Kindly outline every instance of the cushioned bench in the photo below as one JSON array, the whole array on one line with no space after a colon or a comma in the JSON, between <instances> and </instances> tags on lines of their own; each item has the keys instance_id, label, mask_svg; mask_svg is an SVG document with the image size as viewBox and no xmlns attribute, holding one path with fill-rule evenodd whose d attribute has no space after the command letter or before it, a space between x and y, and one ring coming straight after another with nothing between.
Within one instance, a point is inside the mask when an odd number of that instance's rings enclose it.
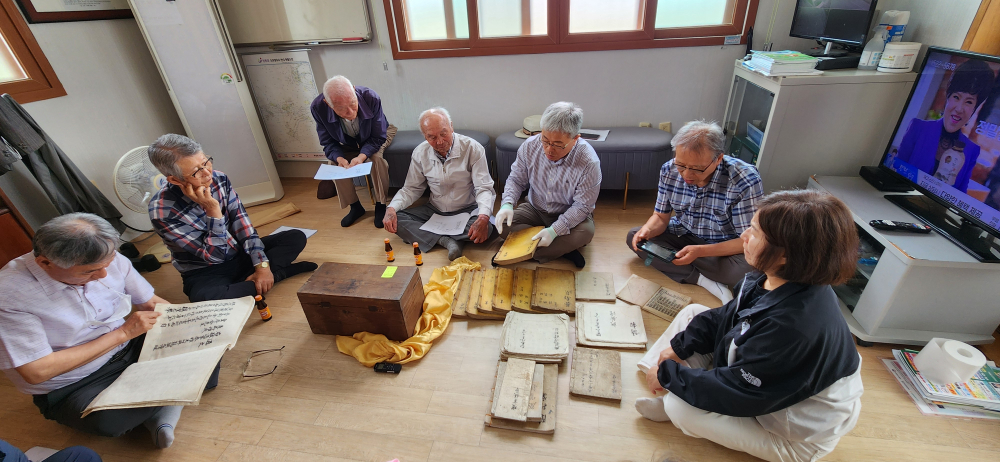
<instances>
[{"instance_id":1,"label":"cushioned bench","mask_svg":"<svg viewBox=\"0 0 1000 462\"><path fill-rule=\"evenodd\" d=\"M396 133L392 143L385 149L384 156L389 165L390 187L400 188L404 184L413 150L425 140L420 130L400 131ZM489 163L493 165L490 136L485 133L473 130L455 130L460 134L471 137L484 146Z\"/></svg>"},{"instance_id":2,"label":"cushioned bench","mask_svg":"<svg viewBox=\"0 0 1000 462\"><path fill-rule=\"evenodd\" d=\"M616 128L594 128L611 130L605 141L588 141L594 148L598 155L601 164L602 178L601 189L657 189L661 165L672 157L670 142L672 135L660 129L632 127L618 127ZM496 137L497 176L500 181L505 181L510 173L511 166L516 158L517 150L525 140L517 137L511 131Z\"/></svg>"}]
</instances>

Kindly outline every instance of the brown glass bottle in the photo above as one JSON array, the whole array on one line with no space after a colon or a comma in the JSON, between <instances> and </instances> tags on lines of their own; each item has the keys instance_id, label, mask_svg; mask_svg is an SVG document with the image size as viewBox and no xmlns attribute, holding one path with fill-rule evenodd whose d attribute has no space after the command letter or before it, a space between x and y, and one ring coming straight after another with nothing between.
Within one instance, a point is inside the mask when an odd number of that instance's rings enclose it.
<instances>
[{"instance_id":1,"label":"brown glass bottle","mask_svg":"<svg viewBox=\"0 0 1000 462\"><path fill-rule=\"evenodd\" d=\"M384 241L384 247L387 259L387 262L393 262L395 258L394 257L394 253L388 238L387 237Z\"/></svg>"},{"instance_id":2,"label":"brown glass bottle","mask_svg":"<svg viewBox=\"0 0 1000 462\"><path fill-rule=\"evenodd\" d=\"M422 258L422 254L419 248L419 246L417 242L413 242L414 254L414 259L415 257L416 266L422 266L423 262Z\"/></svg>"},{"instance_id":3,"label":"brown glass bottle","mask_svg":"<svg viewBox=\"0 0 1000 462\"><path fill-rule=\"evenodd\" d=\"M272 315L270 311L266 302L261 295L257 295L254 297L255 301L255 306L258 311L264 322L266 322L272 319Z\"/></svg>"}]
</instances>

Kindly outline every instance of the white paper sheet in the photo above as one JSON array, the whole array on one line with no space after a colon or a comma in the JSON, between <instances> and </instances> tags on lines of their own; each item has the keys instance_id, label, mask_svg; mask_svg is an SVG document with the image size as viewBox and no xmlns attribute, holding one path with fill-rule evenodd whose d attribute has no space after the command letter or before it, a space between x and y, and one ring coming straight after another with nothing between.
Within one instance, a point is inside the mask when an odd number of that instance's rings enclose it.
<instances>
[{"instance_id":1,"label":"white paper sheet","mask_svg":"<svg viewBox=\"0 0 1000 462\"><path fill-rule=\"evenodd\" d=\"M347 169L342 167L333 165L325 164L321 164L314 178L315 180L333 180L359 177L370 174L372 165L369 161Z\"/></svg>"},{"instance_id":2,"label":"white paper sheet","mask_svg":"<svg viewBox=\"0 0 1000 462\"><path fill-rule=\"evenodd\" d=\"M419 228L422 230L445 236L454 236L464 234L466 226L472 215L469 213L460 213L455 215L445 216L437 214L433 214L431 218L423 225Z\"/></svg>"},{"instance_id":3,"label":"white paper sheet","mask_svg":"<svg viewBox=\"0 0 1000 462\"><path fill-rule=\"evenodd\" d=\"M590 136L582 136L580 137L589 141L605 141L610 131L611 130L598 130L586 129L582 129L578 132L582 135L592 135ZM593 138L595 136L598 138Z\"/></svg>"},{"instance_id":4,"label":"white paper sheet","mask_svg":"<svg viewBox=\"0 0 1000 462\"><path fill-rule=\"evenodd\" d=\"M311 229L293 227L285 226L281 226L269 234L272 235L277 234L285 231L292 230L296 229L302 231L306 235L307 239L309 238L317 232L317 230Z\"/></svg>"}]
</instances>

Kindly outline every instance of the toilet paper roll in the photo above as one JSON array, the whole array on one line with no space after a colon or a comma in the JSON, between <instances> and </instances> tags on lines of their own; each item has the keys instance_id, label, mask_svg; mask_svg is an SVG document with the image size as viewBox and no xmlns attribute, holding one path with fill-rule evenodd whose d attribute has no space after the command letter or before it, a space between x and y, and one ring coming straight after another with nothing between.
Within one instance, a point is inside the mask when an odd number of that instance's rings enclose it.
<instances>
[{"instance_id":1,"label":"toilet paper roll","mask_svg":"<svg viewBox=\"0 0 1000 462\"><path fill-rule=\"evenodd\" d=\"M986 359L981 351L963 342L934 337L914 358L914 364L920 373L926 380L939 384L966 382L986 364Z\"/></svg>"}]
</instances>

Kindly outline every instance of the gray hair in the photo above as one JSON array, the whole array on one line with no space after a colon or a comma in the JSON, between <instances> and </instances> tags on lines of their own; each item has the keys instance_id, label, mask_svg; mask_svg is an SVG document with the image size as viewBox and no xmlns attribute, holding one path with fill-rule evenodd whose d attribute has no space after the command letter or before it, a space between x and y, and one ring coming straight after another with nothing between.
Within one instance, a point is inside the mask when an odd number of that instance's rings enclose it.
<instances>
[{"instance_id":1,"label":"gray hair","mask_svg":"<svg viewBox=\"0 0 1000 462\"><path fill-rule=\"evenodd\" d=\"M724 151L725 136L721 127L717 123L703 120L697 120L686 123L671 139L671 146L676 150L679 146L687 150L692 150L700 154L708 154L714 156Z\"/></svg>"},{"instance_id":2,"label":"gray hair","mask_svg":"<svg viewBox=\"0 0 1000 462\"><path fill-rule=\"evenodd\" d=\"M353 85L347 78L342 75L337 75L328 79L323 86L323 92L324 98L328 103L332 103L333 95L346 95L353 94Z\"/></svg>"},{"instance_id":3,"label":"gray hair","mask_svg":"<svg viewBox=\"0 0 1000 462\"><path fill-rule=\"evenodd\" d=\"M579 133L583 123L583 112L581 108L575 104L570 102L557 102L548 106L543 113L540 122L542 130L549 131L553 131L567 134L571 137L575 137Z\"/></svg>"},{"instance_id":4,"label":"gray hair","mask_svg":"<svg viewBox=\"0 0 1000 462\"><path fill-rule=\"evenodd\" d=\"M178 179L183 179L184 175L177 166L176 164L179 159L195 155L202 151L202 146L192 139L182 135L174 134L166 134L161 136L148 147L147 151L149 159L154 166L163 174L168 176L172 176Z\"/></svg>"},{"instance_id":5,"label":"gray hair","mask_svg":"<svg viewBox=\"0 0 1000 462\"><path fill-rule=\"evenodd\" d=\"M450 127L452 124L452 120L449 112L445 109L441 107L434 107L424 111L419 115L418 120L418 125L422 125L425 118L432 115L438 115L444 117L447 121Z\"/></svg>"},{"instance_id":6,"label":"gray hair","mask_svg":"<svg viewBox=\"0 0 1000 462\"><path fill-rule=\"evenodd\" d=\"M113 226L104 219L96 215L87 213L70 213L52 219L41 226L36 232L32 242L34 256L43 256L62 268L68 268L79 265L89 265L102 262L115 253L120 236Z\"/></svg>"}]
</instances>

